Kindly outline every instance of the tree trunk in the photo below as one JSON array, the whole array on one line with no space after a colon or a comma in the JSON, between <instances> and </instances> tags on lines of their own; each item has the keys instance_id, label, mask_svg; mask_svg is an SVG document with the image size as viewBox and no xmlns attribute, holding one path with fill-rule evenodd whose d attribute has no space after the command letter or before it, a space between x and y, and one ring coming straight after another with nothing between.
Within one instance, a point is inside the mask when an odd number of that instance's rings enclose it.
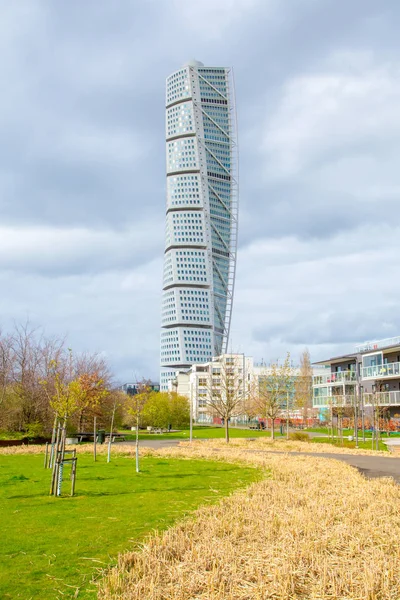
<instances>
[{"instance_id":1,"label":"tree trunk","mask_svg":"<svg viewBox=\"0 0 400 600\"><path fill-rule=\"evenodd\" d=\"M275 434L274 422L274 418L272 418L271 421L271 439L274 440Z\"/></svg>"},{"instance_id":2,"label":"tree trunk","mask_svg":"<svg viewBox=\"0 0 400 600\"><path fill-rule=\"evenodd\" d=\"M96 422L97 418L98 417L94 416L94 440L93 449L94 461L96 461L97 454L96 450L97 450L96 446L97 440L96 442L97 434L97 429Z\"/></svg>"},{"instance_id":3,"label":"tree trunk","mask_svg":"<svg viewBox=\"0 0 400 600\"><path fill-rule=\"evenodd\" d=\"M116 403L114 403L114 405L112 415L110 431L109 438L108 449L107 462L110 462L111 458L111 452L112 436L114 423L114 419L116 407Z\"/></svg>"},{"instance_id":4,"label":"tree trunk","mask_svg":"<svg viewBox=\"0 0 400 600\"><path fill-rule=\"evenodd\" d=\"M83 410L81 410L80 413L79 417L79 421L78 428L79 432L82 432L83 422Z\"/></svg>"},{"instance_id":5,"label":"tree trunk","mask_svg":"<svg viewBox=\"0 0 400 600\"><path fill-rule=\"evenodd\" d=\"M229 425L228 418L226 418L225 421L225 437L226 443L229 443Z\"/></svg>"},{"instance_id":6,"label":"tree trunk","mask_svg":"<svg viewBox=\"0 0 400 600\"><path fill-rule=\"evenodd\" d=\"M136 424L136 446L135 450L136 464L136 471L138 474L140 470L139 465L139 417L137 417Z\"/></svg>"},{"instance_id":7,"label":"tree trunk","mask_svg":"<svg viewBox=\"0 0 400 600\"><path fill-rule=\"evenodd\" d=\"M308 426L308 409L307 405L304 405L303 412L303 428L307 428Z\"/></svg>"},{"instance_id":8,"label":"tree trunk","mask_svg":"<svg viewBox=\"0 0 400 600\"><path fill-rule=\"evenodd\" d=\"M54 419L53 427L52 431L51 444L50 453L49 468L53 467L54 456L55 452L55 445L57 429L58 416L56 412Z\"/></svg>"}]
</instances>

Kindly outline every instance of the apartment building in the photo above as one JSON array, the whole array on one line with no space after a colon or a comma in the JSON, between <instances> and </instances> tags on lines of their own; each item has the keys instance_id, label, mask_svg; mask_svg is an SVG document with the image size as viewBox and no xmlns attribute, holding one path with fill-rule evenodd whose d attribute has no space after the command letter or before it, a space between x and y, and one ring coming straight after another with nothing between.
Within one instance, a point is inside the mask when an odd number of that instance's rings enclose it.
<instances>
[{"instance_id":1,"label":"apartment building","mask_svg":"<svg viewBox=\"0 0 400 600\"><path fill-rule=\"evenodd\" d=\"M189 398L191 403L193 419L199 423L211 423L215 420L215 416L210 409L208 401L211 388L218 386L228 369L231 372L235 381L235 387L240 390L244 402L248 399L250 394L255 392L263 378L268 377L270 367L262 363L256 364L252 357L241 354L223 354L206 363L194 364L190 370L175 371L175 378L170 381L169 388ZM294 395L296 378L300 375L299 367L292 367L292 381L287 392L282 393L282 414L292 420L301 420L303 415L302 411L295 408ZM233 418L231 422L246 423L252 420L244 413ZM314 375L325 372L324 367L316 366L313 370ZM313 416L310 410L310 417ZM256 422L260 419L255 418Z\"/></svg>"},{"instance_id":2,"label":"apartment building","mask_svg":"<svg viewBox=\"0 0 400 600\"><path fill-rule=\"evenodd\" d=\"M347 407L351 408L356 406L368 408L379 407L386 408L386 415L393 419L400 419L400 337L369 341L358 345L353 353L328 359L313 364L323 368L322 372L313 376L313 407L320 409L325 409L333 407Z\"/></svg>"},{"instance_id":3,"label":"apartment building","mask_svg":"<svg viewBox=\"0 0 400 600\"><path fill-rule=\"evenodd\" d=\"M213 357L210 362L199 364L194 364L190 370L177 371L174 378L169 385L170 390L176 390L179 394L187 396L190 401L192 409L192 413L194 421L200 423L212 423L215 418L208 405L208 399L211 388L215 389L219 384L223 389L224 385L223 379L225 374L229 373L234 381L237 393L241 395L244 402L250 392L255 375L253 357L247 357L243 354L224 354L217 357Z\"/></svg>"}]
</instances>

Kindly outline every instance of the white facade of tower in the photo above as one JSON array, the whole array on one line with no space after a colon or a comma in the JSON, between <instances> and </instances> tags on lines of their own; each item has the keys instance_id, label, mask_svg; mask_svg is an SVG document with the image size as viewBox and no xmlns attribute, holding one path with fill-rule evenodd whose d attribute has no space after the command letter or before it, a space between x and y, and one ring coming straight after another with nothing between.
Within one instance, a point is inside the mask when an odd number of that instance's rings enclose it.
<instances>
[{"instance_id":1,"label":"white facade of tower","mask_svg":"<svg viewBox=\"0 0 400 600\"><path fill-rule=\"evenodd\" d=\"M232 307L236 260L238 195L238 160L233 75L231 68L207 67L196 61L192 61L167 78L166 111L166 162L167 178L166 223L161 340L161 389L168 389L168 381L174 378L176 370L190 368L192 364L205 362L227 350Z\"/></svg>"}]
</instances>

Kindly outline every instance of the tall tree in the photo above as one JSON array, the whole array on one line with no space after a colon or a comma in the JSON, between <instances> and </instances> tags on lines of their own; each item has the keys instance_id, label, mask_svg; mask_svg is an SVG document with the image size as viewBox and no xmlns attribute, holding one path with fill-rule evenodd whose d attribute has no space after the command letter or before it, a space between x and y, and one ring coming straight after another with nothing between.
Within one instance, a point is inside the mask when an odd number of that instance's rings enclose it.
<instances>
[{"instance_id":1,"label":"tall tree","mask_svg":"<svg viewBox=\"0 0 400 600\"><path fill-rule=\"evenodd\" d=\"M0 331L0 407L4 404L6 397L8 388L10 387L14 358L12 339L10 335L4 335L4 337Z\"/></svg>"},{"instance_id":2,"label":"tall tree","mask_svg":"<svg viewBox=\"0 0 400 600\"><path fill-rule=\"evenodd\" d=\"M76 409L69 416L69 426L81 429L95 414L105 426L114 400L108 400L108 394L111 390L111 378L108 366L104 358L96 354L73 355L65 348L65 339L45 336L41 329L33 328L29 322L21 325L17 324L10 333L0 333L0 428L9 431L19 431L27 433L34 431L48 433L52 430L54 412L52 405L56 396L60 396L60 386L74 382L74 397L77 404ZM118 410L115 417L120 418Z\"/></svg>"},{"instance_id":3,"label":"tall tree","mask_svg":"<svg viewBox=\"0 0 400 600\"><path fill-rule=\"evenodd\" d=\"M295 379L295 406L303 412L303 422L306 426L309 412L312 408L312 368L310 360L310 354L307 348L303 350L300 359L300 367L298 376Z\"/></svg>"},{"instance_id":4,"label":"tall tree","mask_svg":"<svg viewBox=\"0 0 400 600\"><path fill-rule=\"evenodd\" d=\"M231 355L223 355L216 360L210 363L207 381L207 407L211 413L220 417L223 422L225 429L225 439L228 444L230 438L229 433L229 427L230 419L246 413L246 404L248 399L245 387L245 373L244 373L242 357L239 355L229 354Z\"/></svg>"},{"instance_id":5,"label":"tall tree","mask_svg":"<svg viewBox=\"0 0 400 600\"><path fill-rule=\"evenodd\" d=\"M271 421L271 436L273 440L275 436L275 421L283 412L287 406L293 391L293 370L290 359L290 354L288 353L283 364L273 363L263 369L259 376L259 380L254 400L255 410L262 417Z\"/></svg>"}]
</instances>

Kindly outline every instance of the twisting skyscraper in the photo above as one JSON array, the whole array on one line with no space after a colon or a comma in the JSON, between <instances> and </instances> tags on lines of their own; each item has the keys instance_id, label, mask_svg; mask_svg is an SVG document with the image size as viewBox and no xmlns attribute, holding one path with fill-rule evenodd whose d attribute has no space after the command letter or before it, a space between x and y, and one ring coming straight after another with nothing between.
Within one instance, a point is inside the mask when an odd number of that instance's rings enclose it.
<instances>
[{"instance_id":1,"label":"twisting skyscraper","mask_svg":"<svg viewBox=\"0 0 400 600\"><path fill-rule=\"evenodd\" d=\"M230 326L236 263L238 196L238 155L235 101L232 68L206 67L198 61L191 61L167 79L166 102L166 155L167 169L166 236L164 266L161 342L161 389L166 389L176 370L188 368L194 363L203 362L226 351Z\"/></svg>"}]
</instances>

